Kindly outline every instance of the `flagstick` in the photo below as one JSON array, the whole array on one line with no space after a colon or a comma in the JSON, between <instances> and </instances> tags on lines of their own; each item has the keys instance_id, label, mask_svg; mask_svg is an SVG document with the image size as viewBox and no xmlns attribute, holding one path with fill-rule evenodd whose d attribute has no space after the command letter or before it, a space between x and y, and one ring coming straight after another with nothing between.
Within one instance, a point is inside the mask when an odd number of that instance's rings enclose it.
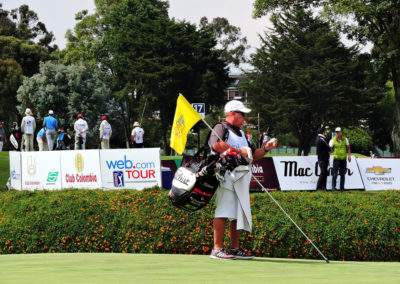
<instances>
[{"instance_id":1,"label":"flagstick","mask_svg":"<svg viewBox=\"0 0 400 284\"><path fill-rule=\"evenodd\" d=\"M312 245L318 252L328 264L329 262L329 260L325 256L312 241L303 231L297 224L290 216L281 206L276 200L261 183L251 172L252 176L252 178L261 186L262 190L268 194L268 195L278 207L289 219L295 226L303 235ZM203 118L202 119L202 120L212 132L214 134L221 140L223 140L219 136Z\"/></svg>"}]
</instances>

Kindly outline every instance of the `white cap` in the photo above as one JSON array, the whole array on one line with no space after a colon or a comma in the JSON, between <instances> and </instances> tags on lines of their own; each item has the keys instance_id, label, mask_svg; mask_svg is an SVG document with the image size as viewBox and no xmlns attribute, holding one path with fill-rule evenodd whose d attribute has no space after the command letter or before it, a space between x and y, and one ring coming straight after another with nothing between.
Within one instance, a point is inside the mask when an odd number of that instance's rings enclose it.
<instances>
[{"instance_id":1,"label":"white cap","mask_svg":"<svg viewBox=\"0 0 400 284\"><path fill-rule=\"evenodd\" d=\"M139 122L135 121L137 122L134 122L133 126L135 127L139 127L140 126Z\"/></svg>"},{"instance_id":2,"label":"white cap","mask_svg":"<svg viewBox=\"0 0 400 284\"><path fill-rule=\"evenodd\" d=\"M247 113L251 112L251 109L245 107L245 106L241 101L235 100L231 100L225 105L224 112L227 113L234 111L243 112L243 113Z\"/></svg>"},{"instance_id":3,"label":"white cap","mask_svg":"<svg viewBox=\"0 0 400 284\"><path fill-rule=\"evenodd\" d=\"M340 127L336 127L335 132L342 132L342 129Z\"/></svg>"},{"instance_id":4,"label":"white cap","mask_svg":"<svg viewBox=\"0 0 400 284\"><path fill-rule=\"evenodd\" d=\"M53 110L49 110L48 114L50 115L54 114Z\"/></svg>"},{"instance_id":5,"label":"white cap","mask_svg":"<svg viewBox=\"0 0 400 284\"><path fill-rule=\"evenodd\" d=\"M27 115L32 115L32 110L31 112L30 108L26 108L25 113Z\"/></svg>"}]
</instances>

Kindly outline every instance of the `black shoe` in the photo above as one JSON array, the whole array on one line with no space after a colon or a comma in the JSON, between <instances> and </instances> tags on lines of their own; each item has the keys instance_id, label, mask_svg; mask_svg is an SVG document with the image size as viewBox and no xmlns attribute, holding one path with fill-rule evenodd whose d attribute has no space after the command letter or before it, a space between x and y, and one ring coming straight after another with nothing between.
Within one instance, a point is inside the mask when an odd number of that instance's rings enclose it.
<instances>
[{"instance_id":1,"label":"black shoe","mask_svg":"<svg viewBox=\"0 0 400 284\"><path fill-rule=\"evenodd\" d=\"M228 254L232 255L236 258L234 259L239 259L246 260L253 259L254 257L252 254L248 253L247 253L240 248L236 249L228 249Z\"/></svg>"}]
</instances>

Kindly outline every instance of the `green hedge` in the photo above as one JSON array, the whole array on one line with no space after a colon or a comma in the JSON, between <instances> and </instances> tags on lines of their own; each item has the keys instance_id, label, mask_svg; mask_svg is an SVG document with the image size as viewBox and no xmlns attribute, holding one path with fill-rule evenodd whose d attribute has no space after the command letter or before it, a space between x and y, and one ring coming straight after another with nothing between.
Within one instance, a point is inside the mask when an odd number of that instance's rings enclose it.
<instances>
[{"instance_id":1,"label":"green hedge","mask_svg":"<svg viewBox=\"0 0 400 284\"><path fill-rule=\"evenodd\" d=\"M150 189L141 192L125 190L118 191L84 190L0 192L0 254L21 253L60 252L108 252L209 254L213 244L212 231L212 204L205 209L194 213L187 213L175 208L169 204L166 191ZM384 192L350 192L342 194L335 194L323 192L276 192L272 194L329 259L350 260L400 261L400 191L386 191ZM253 230L251 234L243 233L241 238L243 247L258 256L301 258L321 258L318 254L290 222L270 200L266 193L251 194L253 217ZM228 247L228 238L225 242Z\"/></svg>"}]
</instances>

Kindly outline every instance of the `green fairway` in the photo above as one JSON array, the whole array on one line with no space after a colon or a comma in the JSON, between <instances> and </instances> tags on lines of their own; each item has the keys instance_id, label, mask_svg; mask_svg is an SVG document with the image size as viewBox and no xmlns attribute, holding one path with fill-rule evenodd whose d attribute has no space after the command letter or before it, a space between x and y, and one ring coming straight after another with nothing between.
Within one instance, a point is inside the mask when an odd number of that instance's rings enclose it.
<instances>
[{"instance_id":1,"label":"green fairway","mask_svg":"<svg viewBox=\"0 0 400 284\"><path fill-rule=\"evenodd\" d=\"M188 255L125 254L34 254L30 255L0 255L0 283L7 283L297 283L400 283L400 263L358 262L332 262L328 264L323 261L313 260L294 260L267 258L256 258L250 261L227 261L210 259L208 256Z\"/></svg>"},{"instance_id":2,"label":"green fairway","mask_svg":"<svg viewBox=\"0 0 400 284\"><path fill-rule=\"evenodd\" d=\"M1 153L0 151L0 191L5 189L6 187L6 183L10 175L9 168L9 153L7 152L2 151Z\"/></svg>"}]
</instances>

